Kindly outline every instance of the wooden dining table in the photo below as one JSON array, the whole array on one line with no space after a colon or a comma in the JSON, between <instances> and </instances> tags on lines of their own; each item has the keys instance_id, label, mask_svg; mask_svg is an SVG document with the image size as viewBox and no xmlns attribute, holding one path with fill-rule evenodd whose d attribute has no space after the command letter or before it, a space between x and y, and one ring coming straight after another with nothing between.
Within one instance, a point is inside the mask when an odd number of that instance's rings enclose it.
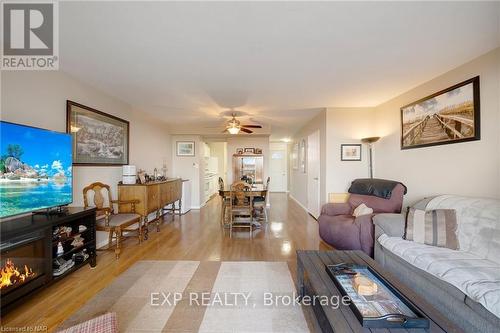
<instances>
[{"instance_id":1,"label":"wooden dining table","mask_svg":"<svg viewBox=\"0 0 500 333\"><path fill-rule=\"evenodd\" d=\"M249 183L247 187L244 191L246 196L250 197L250 202L253 207L253 197L266 197L267 193L267 186L264 184L255 184L251 185ZM225 220L226 201L231 195L231 185L226 185L223 189L219 189L219 194L222 198L221 221L223 225Z\"/></svg>"},{"instance_id":2,"label":"wooden dining table","mask_svg":"<svg viewBox=\"0 0 500 333\"><path fill-rule=\"evenodd\" d=\"M250 196L254 196L252 197L259 196L265 196L267 192L267 187L263 184L254 184L252 185L248 185L244 192L249 194L247 195ZM231 187L230 185L224 187L224 189L219 189L219 195L225 197L230 197Z\"/></svg>"}]
</instances>

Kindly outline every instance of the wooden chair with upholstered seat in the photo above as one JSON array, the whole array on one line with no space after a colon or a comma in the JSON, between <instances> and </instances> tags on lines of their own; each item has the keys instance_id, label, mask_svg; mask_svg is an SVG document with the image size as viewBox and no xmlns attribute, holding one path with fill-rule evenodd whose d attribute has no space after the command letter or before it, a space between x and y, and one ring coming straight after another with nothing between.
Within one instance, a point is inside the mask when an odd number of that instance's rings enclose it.
<instances>
[{"instance_id":1,"label":"wooden chair with upholstered seat","mask_svg":"<svg viewBox=\"0 0 500 333\"><path fill-rule=\"evenodd\" d=\"M229 208L230 214L230 222L229 226L230 230L230 237L232 237L232 228L249 228L250 236L252 236L253 226L253 204L252 197L248 195L247 189L248 185L243 182L238 182L231 185L230 192Z\"/></svg>"},{"instance_id":2,"label":"wooden chair with upholstered seat","mask_svg":"<svg viewBox=\"0 0 500 333\"><path fill-rule=\"evenodd\" d=\"M253 198L253 204L254 212L259 218L259 220L263 220L268 223L268 218L266 206L267 206L267 195L269 191L270 177L268 177L266 182L265 191L264 191L262 196L257 196Z\"/></svg>"},{"instance_id":3,"label":"wooden chair with upholstered seat","mask_svg":"<svg viewBox=\"0 0 500 333\"><path fill-rule=\"evenodd\" d=\"M141 220L141 215L135 213L135 205L141 202L138 200L128 200L126 201L112 200L110 186L100 182L96 182L89 185L83 189L84 205L86 208L92 206L89 204L90 198L90 194L93 193L93 203L97 209L96 230L100 231L104 231L109 233L107 250L112 250L112 243L114 238L116 241L114 252L118 259L121 251L121 242L124 237L137 237L140 244L143 239ZM118 205L131 205L131 213L115 213L113 206L114 204ZM124 232L131 233L137 232L135 236L124 235ZM107 195L102 193L102 191L107 192Z\"/></svg>"},{"instance_id":4,"label":"wooden chair with upholstered seat","mask_svg":"<svg viewBox=\"0 0 500 333\"><path fill-rule=\"evenodd\" d=\"M220 176L218 180L219 188L219 194L221 198L221 226L224 227L228 224L229 224L229 219L227 213L226 215L226 210L229 208L230 204L230 195L229 197L224 194L224 189L225 191L224 185L224 181Z\"/></svg>"}]
</instances>

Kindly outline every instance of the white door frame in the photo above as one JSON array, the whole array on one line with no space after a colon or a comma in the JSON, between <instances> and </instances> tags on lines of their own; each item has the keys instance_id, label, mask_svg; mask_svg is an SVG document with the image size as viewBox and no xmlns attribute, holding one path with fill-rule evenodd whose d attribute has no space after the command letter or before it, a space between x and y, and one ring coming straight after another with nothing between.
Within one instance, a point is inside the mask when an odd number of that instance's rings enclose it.
<instances>
[{"instance_id":1,"label":"white door frame","mask_svg":"<svg viewBox=\"0 0 500 333\"><path fill-rule=\"evenodd\" d=\"M273 189L272 192L288 192L288 158L287 154L288 148L286 143L280 142L270 142L270 152L269 157L270 155L269 166L269 171L271 178L270 183L270 188ZM273 170L273 162L274 164L273 153L275 151L280 151L283 155L283 159L280 159L281 163L284 163L282 173L279 177L282 177L282 188L276 189L273 185L275 185L277 180L272 176Z\"/></svg>"},{"instance_id":2,"label":"white door frame","mask_svg":"<svg viewBox=\"0 0 500 333\"><path fill-rule=\"evenodd\" d=\"M321 171L320 164L321 145L320 140L320 129L308 135L307 146L307 210L314 218L318 218L321 210L321 180L320 175Z\"/></svg>"}]
</instances>

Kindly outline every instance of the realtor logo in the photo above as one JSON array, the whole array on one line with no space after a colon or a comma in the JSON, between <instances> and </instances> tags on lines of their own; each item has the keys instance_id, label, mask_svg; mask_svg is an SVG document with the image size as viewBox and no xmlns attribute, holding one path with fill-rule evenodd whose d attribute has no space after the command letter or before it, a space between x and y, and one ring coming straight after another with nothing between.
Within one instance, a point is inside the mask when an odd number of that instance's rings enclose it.
<instances>
[{"instance_id":1,"label":"realtor logo","mask_svg":"<svg viewBox=\"0 0 500 333\"><path fill-rule=\"evenodd\" d=\"M57 2L17 2L3 2L2 5L2 53L1 70L58 70L58 13Z\"/></svg>"}]
</instances>

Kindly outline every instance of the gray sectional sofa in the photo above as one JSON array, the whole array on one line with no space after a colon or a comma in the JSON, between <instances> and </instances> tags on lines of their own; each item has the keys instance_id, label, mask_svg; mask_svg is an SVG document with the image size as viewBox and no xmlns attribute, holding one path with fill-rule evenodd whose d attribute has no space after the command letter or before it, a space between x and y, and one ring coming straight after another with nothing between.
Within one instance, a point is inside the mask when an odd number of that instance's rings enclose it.
<instances>
[{"instance_id":1,"label":"gray sectional sofa","mask_svg":"<svg viewBox=\"0 0 500 333\"><path fill-rule=\"evenodd\" d=\"M375 231L374 259L416 291L466 332L476 332L495 333L500 332L500 201L491 199L481 199L445 195L423 200L413 207L421 209L455 209L457 213L459 250L436 247L404 240L405 214L381 214L374 217Z\"/></svg>"}]
</instances>

